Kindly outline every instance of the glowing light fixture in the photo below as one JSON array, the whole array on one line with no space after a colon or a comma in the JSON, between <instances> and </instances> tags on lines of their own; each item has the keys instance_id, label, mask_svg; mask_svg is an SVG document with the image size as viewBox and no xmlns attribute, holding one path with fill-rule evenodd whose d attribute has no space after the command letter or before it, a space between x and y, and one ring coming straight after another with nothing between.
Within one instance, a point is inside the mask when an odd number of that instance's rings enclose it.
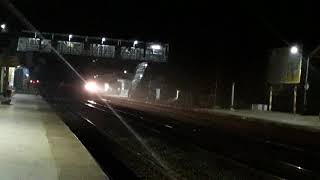
<instances>
[{"instance_id":1,"label":"glowing light fixture","mask_svg":"<svg viewBox=\"0 0 320 180\"><path fill-rule=\"evenodd\" d=\"M297 54L299 50L297 46L292 46L290 49L290 53L293 54Z\"/></svg>"},{"instance_id":2,"label":"glowing light fixture","mask_svg":"<svg viewBox=\"0 0 320 180\"><path fill-rule=\"evenodd\" d=\"M134 48L138 43L138 41L136 39L133 44Z\"/></svg>"},{"instance_id":3,"label":"glowing light fixture","mask_svg":"<svg viewBox=\"0 0 320 180\"><path fill-rule=\"evenodd\" d=\"M69 40L70 42L73 36L72 34L69 34L68 39L69 37Z\"/></svg>"},{"instance_id":4,"label":"glowing light fixture","mask_svg":"<svg viewBox=\"0 0 320 180\"><path fill-rule=\"evenodd\" d=\"M162 46L161 48L161 45L157 44L154 44L150 46L152 48L150 49L157 50L161 50Z\"/></svg>"},{"instance_id":5,"label":"glowing light fixture","mask_svg":"<svg viewBox=\"0 0 320 180\"><path fill-rule=\"evenodd\" d=\"M85 84L85 89L89 92L94 93L98 91L99 89L99 88L96 82L92 81L90 81Z\"/></svg>"},{"instance_id":6,"label":"glowing light fixture","mask_svg":"<svg viewBox=\"0 0 320 180\"><path fill-rule=\"evenodd\" d=\"M101 45L102 44L106 41L106 38L104 36L101 41Z\"/></svg>"},{"instance_id":7,"label":"glowing light fixture","mask_svg":"<svg viewBox=\"0 0 320 180\"><path fill-rule=\"evenodd\" d=\"M1 24L0 26L2 30L6 29L6 24Z\"/></svg>"}]
</instances>

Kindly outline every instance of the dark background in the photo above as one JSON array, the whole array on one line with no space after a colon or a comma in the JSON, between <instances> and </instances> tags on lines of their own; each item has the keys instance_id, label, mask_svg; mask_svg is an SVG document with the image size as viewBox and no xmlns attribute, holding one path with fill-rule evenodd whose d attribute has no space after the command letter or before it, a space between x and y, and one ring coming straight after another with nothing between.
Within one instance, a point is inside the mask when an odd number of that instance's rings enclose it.
<instances>
[{"instance_id":1,"label":"dark background","mask_svg":"<svg viewBox=\"0 0 320 180\"><path fill-rule=\"evenodd\" d=\"M45 1L35 0L30 1L16 0L11 1L25 16L36 27L43 32L55 32L116 38L120 38L166 42L170 43L169 67L165 73L171 78L172 82L183 89L187 89L191 86L199 91L211 91L217 78L222 92L230 89L231 80L237 82L238 93L251 98L265 96L269 87L266 81L266 74L268 62L268 57L272 48L282 47L297 44L303 46L303 53L307 54L319 44L319 31L320 33L318 8L315 3L305 2L278 2L274 1L256 2L225 2L195 1L191 2L183 1L121 1L111 0L101 1L97 0L83 1L49 0ZM0 12L2 15L0 21L5 21L23 29L19 21L3 8Z\"/></svg>"},{"instance_id":2,"label":"dark background","mask_svg":"<svg viewBox=\"0 0 320 180\"><path fill-rule=\"evenodd\" d=\"M161 41L169 42L172 46L172 61L187 61L186 58L194 63L198 57L208 57L201 62L212 62L216 58L225 53L238 57L246 57L272 48L294 43L302 43L306 46L317 44L319 37L319 31L317 5L307 2L286 2L280 3L271 1L254 3L238 2L229 2L221 4L205 1L195 1L191 2L181 1L118 1L114 0L104 1L94 0L88 1L60 0L44 1L36 0L28 1L16 0L12 2L40 31L70 33L88 35L99 35L109 37Z\"/></svg>"}]
</instances>

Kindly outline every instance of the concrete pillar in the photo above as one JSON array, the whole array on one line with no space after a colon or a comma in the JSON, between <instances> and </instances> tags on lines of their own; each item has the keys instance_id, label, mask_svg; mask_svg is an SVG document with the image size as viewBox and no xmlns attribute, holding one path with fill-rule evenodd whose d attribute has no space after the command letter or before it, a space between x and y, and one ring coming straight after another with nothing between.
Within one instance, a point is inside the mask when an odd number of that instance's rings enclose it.
<instances>
[{"instance_id":1,"label":"concrete pillar","mask_svg":"<svg viewBox=\"0 0 320 180\"><path fill-rule=\"evenodd\" d=\"M9 67L5 67L4 69L4 73L3 86L3 93L4 93L8 90L9 86Z\"/></svg>"},{"instance_id":2,"label":"concrete pillar","mask_svg":"<svg viewBox=\"0 0 320 180\"><path fill-rule=\"evenodd\" d=\"M297 85L295 85L294 88L293 102L293 113L296 114L296 106L297 92Z\"/></svg>"},{"instance_id":3,"label":"concrete pillar","mask_svg":"<svg viewBox=\"0 0 320 180\"><path fill-rule=\"evenodd\" d=\"M235 82L233 82L232 85L232 90L231 97L231 101L230 110L234 110L234 95L235 91L234 93L235 89Z\"/></svg>"},{"instance_id":4,"label":"concrete pillar","mask_svg":"<svg viewBox=\"0 0 320 180\"><path fill-rule=\"evenodd\" d=\"M0 67L0 93L1 95L4 91L4 80L5 72L3 71L5 71L4 67Z\"/></svg>"},{"instance_id":5,"label":"concrete pillar","mask_svg":"<svg viewBox=\"0 0 320 180\"><path fill-rule=\"evenodd\" d=\"M161 89L160 88L156 88L156 101L160 100L160 94L161 96L160 92L161 94Z\"/></svg>"},{"instance_id":6,"label":"concrete pillar","mask_svg":"<svg viewBox=\"0 0 320 180\"><path fill-rule=\"evenodd\" d=\"M176 95L175 100L178 100L179 98L179 96L180 90L176 90Z\"/></svg>"},{"instance_id":7,"label":"concrete pillar","mask_svg":"<svg viewBox=\"0 0 320 180\"><path fill-rule=\"evenodd\" d=\"M272 86L270 86L269 97L269 103L268 110L271 111L272 111L272 102L273 94L273 90Z\"/></svg>"}]
</instances>

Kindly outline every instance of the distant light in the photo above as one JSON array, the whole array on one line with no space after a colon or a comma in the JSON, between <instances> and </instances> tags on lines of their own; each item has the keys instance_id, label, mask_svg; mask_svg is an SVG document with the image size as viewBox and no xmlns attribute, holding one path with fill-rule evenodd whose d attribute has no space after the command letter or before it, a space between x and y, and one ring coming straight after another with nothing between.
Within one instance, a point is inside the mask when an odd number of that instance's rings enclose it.
<instances>
[{"instance_id":1,"label":"distant light","mask_svg":"<svg viewBox=\"0 0 320 180\"><path fill-rule=\"evenodd\" d=\"M161 50L161 45L157 44L153 44L155 45L151 45L151 48L154 50Z\"/></svg>"},{"instance_id":2,"label":"distant light","mask_svg":"<svg viewBox=\"0 0 320 180\"><path fill-rule=\"evenodd\" d=\"M6 24L1 24L1 26L0 26L3 31L6 27Z\"/></svg>"},{"instance_id":3,"label":"distant light","mask_svg":"<svg viewBox=\"0 0 320 180\"><path fill-rule=\"evenodd\" d=\"M127 70L124 70L123 73L126 74L127 74Z\"/></svg>"},{"instance_id":4,"label":"distant light","mask_svg":"<svg viewBox=\"0 0 320 180\"><path fill-rule=\"evenodd\" d=\"M90 92L93 93L98 91L99 89L99 88L96 82L92 81L90 81L85 84L85 89Z\"/></svg>"},{"instance_id":5,"label":"distant light","mask_svg":"<svg viewBox=\"0 0 320 180\"><path fill-rule=\"evenodd\" d=\"M94 79L98 78L100 76L98 75L94 75Z\"/></svg>"},{"instance_id":6,"label":"distant light","mask_svg":"<svg viewBox=\"0 0 320 180\"><path fill-rule=\"evenodd\" d=\"M147 67L149 65L146 63L142 66Z\"/></svg>"},{"instance_id":7,"label":"distant light","mask_svg":"<svg viewBox=\"0 0 320 180\"><path fill-rule=\"evenodd\" d=\"M33 80L30 80L30 83L33 83Z\"/></svg>"},{"instance_id":8,"label":"distant light","mask_svg":"<svg viewBox=\"0 0 320 180\"><path fill-rule=\"evenodd\" d=\"M68 37L69 37L69 40L70 42L73 36L71 33Z\"/></svg>"},{"instance_id":9,"label":"distant light","mask_svg":"<svg viewBox=\"0 0 320 180\"><path fill-rule=\"evenodd\" d=\"M292 46L290 49L290 53L293 54L297 54L299 50L297 46Z\"/></svg>"},{"instance_id":10,"label":"distant light","mask_svg":"<svg viewBox=\"0 0 320 180\"><path fill-rule=\"evenodd\" d=\"M106 41L106 38L104 36L101 41L101 45L102 44Z\"/></svg>"},{"instance_id":11,"label":"distant light","mask_svg":"<svg viewBox=\"0 0 320 180\"><path fill-rule=\"evenodd\" d=\"M133 46L135 46L139 43L138 42L136 39L133 44Z\"/></svg>"},{"instance_id":12,"label":"distant light","mask_svg":"<svg viewBox=\"0 0 320 180\"><path fill-rule=\"evenodd\" d=\"M15 68L20 68L22 66L19 65Z\"/></svg>"},{"instance_id":13,"label":"distant light","mask_svg":"<svg viewBox=\"0 0 320 180\"><path fill-rule=\"evenodd\" d=\"M36 83L40 83L40 81L38 80L36 80Z\"/></svg>"},{"instance_id":14,"label":"distant light","mask_svg":"<svg viewBox=\"0 0 320 180\"><path fill-rule=\"evenodd\" d=\"M139 75L140 79L144 76L142 74Z\"/></svg>"},{"instance_id":15,"label":"distant light","mask_svg":"<svg viewBox=\"0 0 320 180\"><path fill-rule=\"evenodd\" d=\"M105 83L104 86L104 90L107 91L110 89L110 85L107 83Z\"/></svg>"},{"instance_id":16,"label":"distant light","mask_svg":"<svg viewBox=\"0 0 320 180\"><path fill-rule=\"evenodd\" d=\"M27 78L28 76L29 78L29 74L25 74Z\"/></svg>"}]
</instances>

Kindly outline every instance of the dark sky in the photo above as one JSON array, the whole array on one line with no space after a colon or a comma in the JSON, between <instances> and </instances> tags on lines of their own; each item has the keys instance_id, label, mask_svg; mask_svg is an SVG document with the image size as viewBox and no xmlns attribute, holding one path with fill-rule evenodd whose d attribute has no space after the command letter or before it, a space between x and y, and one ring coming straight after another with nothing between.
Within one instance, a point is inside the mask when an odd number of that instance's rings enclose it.
<instances>
[{"instance_id":1,"label":"dark sky","mask_svg":"<svg viewBox=\"0 0 320 180\"><path fill-rule=\"evenodd\" d=\"M49 0L12 0L12 2L40 31L57 32L110 37L169 42L171 46L171 61L188 63L191 67L194 63L208 65L219 60L229 63L234 63L236 68L239 64L245 64L251 67L255 66L260 57L266 54L274 47L287 46L287 43L302 43L307 50L314 48L320 39L319 13L316 5L308 2L285 2L269 1L252 3L243 1L235 3L231 1L220 4L207 1L169 1L164 0L156 1L145 1L93 0L87 1Z\"/></svg>"},{"instance_id":2,"label":"dark sky","mask_svg":"<svg viewBox=\"0 0 320 180\"><path fill-rule=\"evenodd\" d=\"M303 28L311 29L310 25L315 25L319 16L316 10L316 6L311 3L275 3L271 1L255 3L256 4L240 2L236 3L231 2L222 4L211 4L206 1L195 1L191 2L183 1L127 1L107 0L103 1L99 0L82 1L66 0L49 0L45 1L35 0L26 1L16 0L12 3L19 9L40 29L46 31L75 32L83 34L109 34L113 36L119 36L138 37L159 40L163 39L168 40L178 34L182 36L189 36L192 40L196 37L202 38L208 36L221 38L225 36L239 37L241 35L252 39L256 35L274 36L266 29L265 24L272 24L274 31L282 34L283 38L287 39L296 38L290 36L299 36L308 34Z\"/></svg>"}]
</instances>

